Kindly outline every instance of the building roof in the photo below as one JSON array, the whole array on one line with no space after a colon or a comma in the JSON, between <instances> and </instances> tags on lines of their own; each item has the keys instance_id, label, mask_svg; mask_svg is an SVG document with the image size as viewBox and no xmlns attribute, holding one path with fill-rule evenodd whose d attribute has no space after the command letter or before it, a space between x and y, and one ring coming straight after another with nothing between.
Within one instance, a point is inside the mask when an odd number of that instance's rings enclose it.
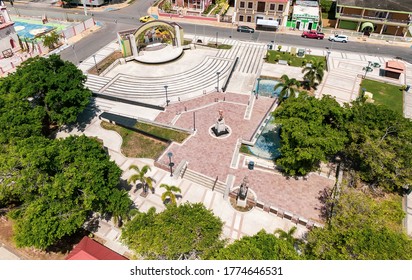
<instances>
[{"instance_id":1,"label":"building roof","mask_svg":"<svg viewBox=\"0 0 412 280\"><path fill-rule=\"evenodd\" d=\"M305 15L315 17L319 17L319 8L318 6L314 7L312 6L308 6L294 5L293 8L293 15Z\"/></svg>"},{"instance_id":2,"label":"building roof","mask_svg":"<svg viewBox=\"0 0 412 280\"><path fill-rule=\"evenodd\" d=\"M405 69L405 64L399 61L393 60L386 62L386 66L385 70L398 73L403 73Z\"/></svg>"},{"instance_id":3,"label":"building roof","mask_svg":"<svg viewBox=\"0 0 412 280\"><path fill-rule=\"evenodd\" d=\"M117 253L86 236L75 246L75 247L68 255L65 260L127 260L127 258Z\"/></svg>"},{"instance_id":4,"label":"building roof","mask_svg":"<svg viewBox=\"0 0 412 280\"><path fill-rule=\"evenodd\" d=\"M412 1L408 0L378 0L380 1L374 0L337 0L337 5L343 6L347 6L367 8L382 10L388 10L406 12L412 12Z\"/></svg>"}]
</instances>

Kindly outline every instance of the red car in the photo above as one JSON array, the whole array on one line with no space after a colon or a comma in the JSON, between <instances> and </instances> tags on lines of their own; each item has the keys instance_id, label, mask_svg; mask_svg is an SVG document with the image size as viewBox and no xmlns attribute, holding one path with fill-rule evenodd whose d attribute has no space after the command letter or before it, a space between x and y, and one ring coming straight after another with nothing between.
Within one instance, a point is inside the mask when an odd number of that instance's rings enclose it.
<instances>
[{"instance_id":1,"label":"red car","mask_svg":"<svg viewBox=\"0 0 412 280\"><path fill-rule=\"evenodd\" d=\"M316 39L320 40L318 39L323 39L324 37L324 33L317 32L316 30L312 30L310 31L304 31L301 36L305 38L312 38Z\"/></svg>"}]
</instances>

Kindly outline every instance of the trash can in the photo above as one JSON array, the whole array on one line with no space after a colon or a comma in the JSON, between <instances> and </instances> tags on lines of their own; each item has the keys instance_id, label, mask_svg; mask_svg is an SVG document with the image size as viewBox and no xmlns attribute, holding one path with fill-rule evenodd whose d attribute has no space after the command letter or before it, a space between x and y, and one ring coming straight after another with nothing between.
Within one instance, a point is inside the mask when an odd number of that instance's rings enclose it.
<instances>
[{"instance_id":1,"label":"trash can","mask_svg":"<svg viewBox=\"0 0 412 280\"><path fill-rule=\"evenodd\" d=\"M248 165L248 169L251 170L255 169L254 168L254 164L255 165L254 161L249 161Z\"/></svg>"},{"instance_id":2,"label":"trash can","mask_svg":"<svg viewBox=\"0 0 412 280\"><path fill-rule=\"evenodd\" d=\"M410 88L410 85L407 85L405 89L405 91L407 91L408 92Z\"/></svg>"}]
</instances>

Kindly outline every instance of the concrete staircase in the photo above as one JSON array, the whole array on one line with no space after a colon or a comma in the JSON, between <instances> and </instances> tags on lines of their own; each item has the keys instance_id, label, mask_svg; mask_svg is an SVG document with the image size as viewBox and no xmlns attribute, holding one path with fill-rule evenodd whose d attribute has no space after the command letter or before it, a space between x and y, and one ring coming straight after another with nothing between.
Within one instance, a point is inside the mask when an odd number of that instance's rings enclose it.
<instances>
[{"instance_id":1,"label":"concrete staircase","mask_svg":"<svg viewBox=\"0 0 412 280\"><path fill-rule=\"evenodd\" d=\"M215 184L216 179L209 177L192 170L188 169L187 168L183 175L183 178L192 182L208 188L213 189L214 184L215 186L213 190L223 194L224 194L226 189L226 184L218 180Z\"/></svg>"}]
</instances>

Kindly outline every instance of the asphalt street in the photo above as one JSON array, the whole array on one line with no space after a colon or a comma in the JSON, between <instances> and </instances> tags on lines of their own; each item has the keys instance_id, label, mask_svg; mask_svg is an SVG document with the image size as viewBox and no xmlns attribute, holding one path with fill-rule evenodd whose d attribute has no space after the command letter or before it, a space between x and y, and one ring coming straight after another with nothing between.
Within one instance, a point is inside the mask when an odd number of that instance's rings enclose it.
<instances>
[{"instance_id":1,"label":"asphalt street","mask_svg":"<svg viewBox=\"0 0 412 280\"><path fill-rule=\"evenodd\" d=\"M288 34L265 31L258 31L252 34L236 32L236 27L228 28L197 24L180 23L183 27L186 33L211 37L226 38L232 37L233 39L244 40L266 43L273 41L278 44L291 45L307 48L329 48L337 51L341 51L359 53L371 55L377 55L402 58L412 64L412 48L394 46L387 44L372 44L365 42L358 42L350 41L346 44L342 43L332 43L326 39L322 40L305 39L296 34ZM122 9L99 12L89 9L89 14L93 13L94 19L102 25L101 29L83 39L74 45L74 48L69 48L61 52L61 58L74 62L83 60L93 54L99 49L115 39L117 31L135 28L140 25L139 18L147 14L147 10L153 1L151 0L140 0ZM37 9L34 5L17 5L19 9ZM78 9L64 9L63 12L70 13L81 13L82 11ZM42 7L46 11L56 11L56 8Z\"/></svg>"}]
</instances>

